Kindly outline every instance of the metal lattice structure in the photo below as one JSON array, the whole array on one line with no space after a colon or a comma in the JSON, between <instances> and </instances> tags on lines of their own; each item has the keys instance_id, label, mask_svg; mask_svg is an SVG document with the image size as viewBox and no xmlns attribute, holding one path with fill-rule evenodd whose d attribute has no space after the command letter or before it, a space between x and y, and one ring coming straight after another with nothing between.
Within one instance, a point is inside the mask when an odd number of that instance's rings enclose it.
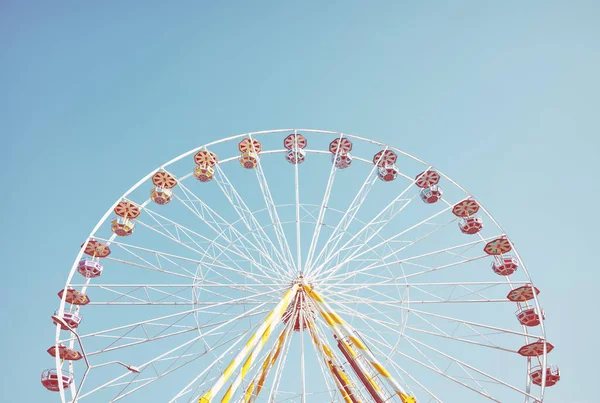
<instances>
[{"instance_id":1,"label":"metal lattice structure","mask_svg":"<svg viewBox=\"0 0 600 403\"><path fill-rule=\"evenodd\" d=\"M546 339L543 310L529 273L507 234L475 198L437 168L389 145L345 133L300 129L287 129L243 134L215 141L184 153L146 175L114 203L84 241L59 295L60 303L52 318L56 328L55 344L47 350L55 359L55 367L42 373L42 384L64 402L139 400L181 402L378 402L507 401L542 402L547 388L560 380L559 369L546 361L553 347Z\"/></svg>"}]
</instances>

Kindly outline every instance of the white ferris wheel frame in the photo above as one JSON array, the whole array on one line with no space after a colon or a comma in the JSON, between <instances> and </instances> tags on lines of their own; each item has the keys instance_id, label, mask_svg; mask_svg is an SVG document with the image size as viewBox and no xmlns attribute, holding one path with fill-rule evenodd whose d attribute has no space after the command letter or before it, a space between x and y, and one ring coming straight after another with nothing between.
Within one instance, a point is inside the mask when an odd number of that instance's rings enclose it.
<instances>
[{"instance_id":1,"label":"white ferris wheel frame","mask_svg":"<svg viewBox=\"0 0 600 403\"><path fill-rule=\"evenodd\" d=\"M267 242L275 246L270 238L263 231L261 235L261 227L254 217L255 212L249 210L233 186L218 165L237 160L238 156L221 159L215 167L216 171L215 179L232 205L240 216L240 220L232 223L222 222L221 224L233 229L238 222L243 221L250 231L242 236L249 234L253 237L253 244L261 254L278 266L286 268L287 272L263 271L264 278L272 278L280 280L280 282L264 283L260 285L272 288L267 294L276 292L284 282L285 278L295 272L302 272L302 255L300 249L300 238L301 210L299 180L298 164L294 164L295 194L296 230L296 252L295 260L282 228L283 223L278 219L277 210L278 206L273 200L260 163L256 167L257 176L266 207L261 210L266 210L274 224L274 228L279 248L275 247L267 250ZM92 230L75 259L66 281L65 288L74 285L73 278L77 270L78 263L82 257L86 246L110 216L117 204L145 183L158 171L165 170L171 165L200 151L219 144L245 138L256 136L296 133L308 133L315 135L337 136L339 138L347 138L373 144L396 152L417 162L430 169L435 167L395 147L376 141L342 132L308 129L278 129L276 130L260 131L240 134L211 142L188 151L174 158L153 170L137 182L117 199L107 210ZM316 241L322 226L316 225L311 241L305 264L307 268L304 274L308 279L320 274L326 275L325 279L336 279L336 268L341 266L344 262L338 263L332 267L325 269L326 265L322 264L320 268L316 268L312 265L325 253L325 261L328 262L338 255L342 248L337 248L347 227L355 218L356 213L366 198L377 176L372 174L377 167L370 160L353 155L354 160L373 165L372 171L365 181L349 207L345 212L340 212L343 216L325 245L321 250L320 254L316 256ZM461 321L469 326L478 326L492 330L503 331L524 336L526 340L533 338L543 341L542 369L547 367L547 346L544 320L540 320L539 329L539 335L531 335L527 327L522 326L523 332L517 332L467 321ZM505 276L505 281L469 283L436 283L440 285L486 285L507 284L511 286L529 284L534 288L534 284L524 263L511 241L512 251L521 263L520 267L526 277L526 282L513 282ZM333 163L330 173L322 204L320 205L318 218L314 219L317 224L322 221L333 184L334 173L338 170ZM525 391L516 389L525 396L525 403L531 399L541 402L544 398L546 382L546 371L542 371L542 383L538 398L530 394L531 380L527 377ZM87 367L77 388L71 387L71 401L75 401L94 392L102 387L97 388L82 395L78 395L91 368L84 350L83 352ZM61 338L61 326L57 323L56 330L56 347L62 341L69 340L71 348L78 339L79 337L74 330L73 335L66 339ZM463 362L449 356L447 357L488 378L514 389L514 387ZM284 346L284 354L276 369L275 379L269 395L271 398L278 385L278 377L285 362L286 351ZM304 335L301 339L302 347L302 403L306 400L304 373ZM429 393L431 399L441 401L423 385L413 378L400 367L395 365L397 369ZM393 346L386 346L378 339L367 339L373 349L381 352L382 348L393 348ZM63 365L60 360L57 347L55 360L58 379L62 378ZM468 195L471 195L456 182L439 170L435 169L443 178ZM486 214L501 233L505 233L500 225L486 209L479 203L482 211ZM346 261L353 259L367 242L357 245L360 247L350 254L345 256ZM534 291L533 296L533 304L538 312L543 312L538 297ZM260 155L285 153L287 149L276 149L274 150L263 150ZM65 309L66 297L66 291L61 298L58 314L62 315ZM67 402L62 383L58 382L60 399L63 403ZM331 154L326 150L306 149L306 154ZM423 366L428 366L396 349L398 354ZM178 183L182 186L184 192L191 192L181 183L193 174L191 173L178 179ZM85 284L77 284L83 287L83 293L89 287L93 288L94 284L90 283L90 279L86 279ZM410 308L409 311L423 315L442 316ZM182 284L159 284L156 286L181 288ZM417 340L405 334L401 334L411 342L417 344L422 344ZM233 349L242 338L241 338L220 356L222 357ZM142 385L119 397L120 399L149 383L143 383ZM375 217L370 223L366 223L364 228L377 225ZM114 382L127 376L129 371L111 381L114 387ZM410 286L425 286L433 283L411 283ZM527 358L527 374L531 369L531 358ZM256 311L266 305L262 303L255 306L251 311ZM281 250L276 256L277 262L271 257L271 252ZM335 295L344 295L329 287L328 291ZM111 287L136 286L131 284L124 285L110 284ZM470 389L468 385L450 377L450 379ZM433 371L447 377L442 371L429 367ZM484 239L478 234L480 239L472 243L480 244ZM138 366L142 370L153 361ZM442 199L448 206L444 211L451 209L452 205ZM144 208L151 202L148 200L139 207ZM414 179L401 173L400 174L414 183ZM186 388L171 400L172 401L181 396ZM463 342L477 344L477 342L464 339ZM108 241L114 243L115 235L113 234ZM216 213L207 206L209 215ZM445 248L435 253L444 252L453 248ZM98 367L113 363L109 362L93 366ZM155 360L167 355L170 351L155 358ZM161 378L164 374L150 381L150 383ZM346 245L356 238L356 234L351 240L346 242ZM188 304L196 306L197 304L182 302L181 304ZM367 285L374 288L377 283ZM472 389L478 393L489 398L479 391ZM488 300L485 302L506 302ZM202 287L212 287L209 283ZM191 384L204 374L200 374ZM148 287L144 284L139 284L140 287ZM71 373L73 368L71 360L70 365ZM245 288L253 285L244 284ZM269 270L264 265L263 270ZM361 312L355 311L356 316ZM289 338L285 341L289 345ZM147 303L141 300L140 304ZM444 352L437 351L445 356ZM384 239L382 243L389 242ZM205 223L207 218L202 218ZM194 288L192 283L189 288ZM379 231L375 231L375 237ZM262 310L258 314L266 312ZM157 318L147 321L148 323ZM424 330L418 331L428 333ZM409 189L407 188L401 195ZM220 237L215 237L215 241ZM192 342L188 341L184 345ZM453 336L444 336L449 338ZM402 307L394 306L401 309ZM206 212L197 215L205 214Z\"/></svg>"}]
</instances>

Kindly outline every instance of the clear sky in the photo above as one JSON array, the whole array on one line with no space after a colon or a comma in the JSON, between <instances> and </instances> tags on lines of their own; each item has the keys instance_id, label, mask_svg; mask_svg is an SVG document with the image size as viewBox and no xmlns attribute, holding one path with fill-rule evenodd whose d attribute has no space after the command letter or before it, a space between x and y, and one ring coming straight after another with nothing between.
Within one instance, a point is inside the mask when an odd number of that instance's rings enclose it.
<instances>
[{"instance_id":1,"label":"clear sky","mask_svg":"<svg viewBox=\"0 0 600 403\"><path fill-rule=\"evenodd\" d=\"M282 127L308 127L343 131L388 142L436 165L479 198L512 237L543 294L549 339L556 347L550 358L561 366L563 381L549 391L547 402L596 402L597 357L596 344L599 274L593 256L599 221L592 209L598 198L600 59L600 3L596 1L408 2L311 1L295 2L108 1L94 2L0 1L0 130L5 182L2 203L2 256L5 291L2 386L4 400L49 401L49 393L39 385L40 370L53 365L46 352L55 334L49 318L79 245L107 208L129 186L164 161L201 144L238 133Z\"/></svg>"}]
</instances>

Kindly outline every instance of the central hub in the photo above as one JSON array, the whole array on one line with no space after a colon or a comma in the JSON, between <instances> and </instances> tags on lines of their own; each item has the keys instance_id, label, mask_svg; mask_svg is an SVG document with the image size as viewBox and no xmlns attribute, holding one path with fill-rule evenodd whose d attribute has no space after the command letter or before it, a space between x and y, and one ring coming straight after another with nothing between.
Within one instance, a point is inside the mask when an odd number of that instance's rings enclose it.
<instances>
[{"instance_id":1,"label":"central hub","mask_svg":"<svg viewBox=\"0 0 600 403\"><path fill-rule=\"evenodd\" d=\"M294 320L293 330L296 331L306 330L315 319L315 310L312 302L306 291L305 287L311 287L306 284L302 276L294 280L293 284L299 284L298 289L292 301L281 318L286 325L289 321Z\"/></svg>"}]
</instances>

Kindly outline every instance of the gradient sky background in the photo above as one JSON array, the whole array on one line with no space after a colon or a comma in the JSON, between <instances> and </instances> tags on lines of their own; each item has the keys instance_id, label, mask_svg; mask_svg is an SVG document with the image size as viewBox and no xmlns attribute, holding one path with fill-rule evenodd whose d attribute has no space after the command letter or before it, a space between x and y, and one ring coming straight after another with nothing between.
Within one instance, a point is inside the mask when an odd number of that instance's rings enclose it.
<instances>
[{"instance_id":1,"label":"gradient sky background","mask_svg":"<svg viewBox=\"0 0 600 403\"><path fill-rule=\"evenodd\" d=\"M480 199L512 237L543 295L549 339L557 348L548 358L561 366L563 381L548 391L547 402L597 402L598 346L597 297L600 277L593 251L597 246L598 213L592 210L598 199L600 59L600 1L407 2L311 1L296 2L108 1L0 1L0 130L5 180L1 211L3 226L1 257L4 282L2 400L51 401L51 396L39 383L39 373L53 363L45 351L55 336L49 318L79 245L110 204L145 173L184 151L216 139L248 131L290 127L306 127L342 131L387 142L436 165Z\"/></svg>"}]
</instances>

